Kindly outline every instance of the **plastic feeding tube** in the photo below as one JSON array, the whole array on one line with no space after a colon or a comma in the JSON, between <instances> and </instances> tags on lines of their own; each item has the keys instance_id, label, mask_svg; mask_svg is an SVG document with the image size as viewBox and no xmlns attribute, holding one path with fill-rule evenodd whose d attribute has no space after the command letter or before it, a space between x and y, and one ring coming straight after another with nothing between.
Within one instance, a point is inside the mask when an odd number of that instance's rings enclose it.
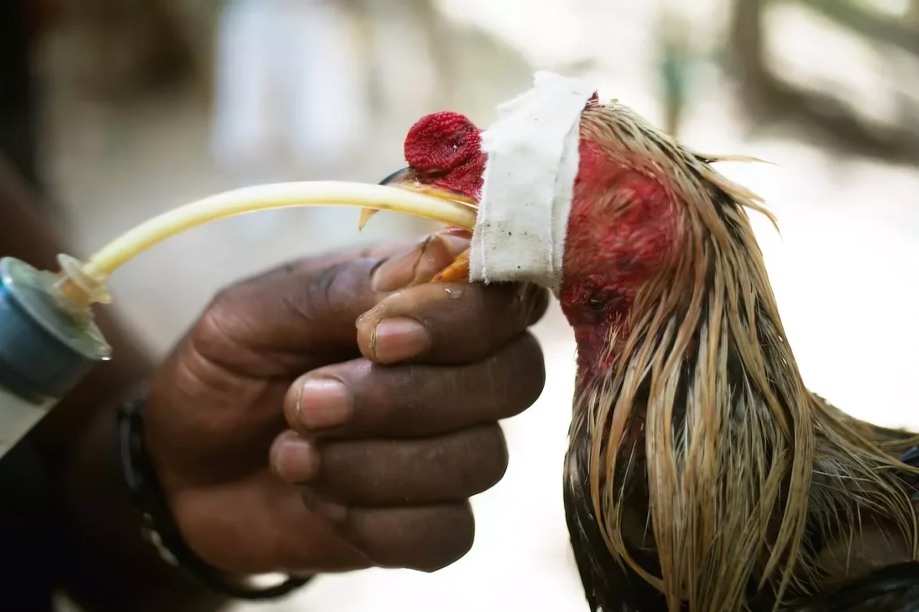
<instances>
[{"instance_id":1,"label":"plastic feeding tube","mask_svg":"<svg viewBox=\"0 0 919 612\"><path fill-rule=\"evenodd\" d=\"M447 225L472 230L476 222L476 209L468 203L457 201L448 194L429 189L424 193L394 187L347 182L318 181L267 184L228 191L187 204L161 214L133 228L106 245L84 262L67 255L58 256L61 268L56 285L59 295L72 311L84 310L94 303L109 303L111 299L105 285L107 278L123 265L144 251L172 236L197 226L220 219L241 214L274 209L311 206L349 206L380 211L398 212L441 222Z\"/></svg>"}]
</instances>

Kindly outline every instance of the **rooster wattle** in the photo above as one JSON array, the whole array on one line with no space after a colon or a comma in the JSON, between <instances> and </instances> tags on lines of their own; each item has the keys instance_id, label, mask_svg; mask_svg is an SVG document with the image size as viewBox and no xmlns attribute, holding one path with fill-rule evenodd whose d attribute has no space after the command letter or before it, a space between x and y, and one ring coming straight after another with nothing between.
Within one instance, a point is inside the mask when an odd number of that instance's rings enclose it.
<instances>
[{"instance_id":1,"label":"rooster wattle","mask_svg":"<svg viewBox=\"0 0 919 612\"><path fill-rule=\"evenodd\" d=\"M747 216L748 209L770 216L756 196L712 169L718 157L701 155L676 142L618 102L601 103L594 94L579 113L577 173L570 202L561 279L554 289L577 340L577 379L564 486L565 507L573 549L591 610L609 612L640 610L711 612L738 610L809 609L857 610L868 599L820 604L818 599L885 566L903 567L901 599L886 610L916 610L919 605L919 507L916 458L910 468L904 454L919 442L919 435L875 427L844 414L807 389L786 338L761 253ZM481 196L487 160L480 130L462 115L448 112L427 115L412 127L404 143L408 167L384 181L414 189L434 188L475 203ZM463 282L469 278L468 252L438 279Z\"/></svg>"}]
</instances>

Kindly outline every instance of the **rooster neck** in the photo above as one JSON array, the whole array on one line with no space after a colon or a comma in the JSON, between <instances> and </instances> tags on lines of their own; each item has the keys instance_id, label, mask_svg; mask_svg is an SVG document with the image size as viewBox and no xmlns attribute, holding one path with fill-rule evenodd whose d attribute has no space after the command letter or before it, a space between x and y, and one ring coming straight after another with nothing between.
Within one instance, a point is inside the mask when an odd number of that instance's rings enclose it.
<instances>
[{"instance_id":1,"label":"rooster neck","mask_svg":"<svg viewBox=\"0 0 919 612\"><path fill-rule=\"evenodd\" d=\"M631 113L610 105L605 110L585 111L581 126L582 140L607 143L603 152L613 164L612 197L597 198L595 219L585 205L583 228L568 237L565 265L570 295L560 297L578 341L578 378L565 477L565 506L573 547L591 609L606 612L690 609L699 612L766 609L818 591L827 568L817 554L834 534L850 540L867 521L878 520L892 526L891 534L919 560L918 514L892 460L879 445L888 444L877 431L840 413L806 390L784 331L765 267L745 210L765 212L754 195L715 172L706 158L669 143ZM631 295L608 290L616 258L606 267L595 236L605 213L620 203L621 169L630 168L658 177L680 205L679 252Z\"/></svg>"},{"instance_id":2,"label":"rooster neck","mask_svg":"<svg viewBox=\"0 0 919 612\"><path fill-rule=\"evenodd\" d=\"M769 602L812 593L823 562L816 555L827 535L852 533L869 507L900 529L905 541L915 541L916 509L888 469L890 459L877 451L868 429L833 411L806 389L787 341L762 259L746 217L726 206L724 234L697 233L697 246L673 274L641 288L625 315L590 333L580 329L578 383L570 440L565 504L584 586L600 610L664 610L680 601L696 610L753 609L752 601ZM860 488L846 487L847 478L857 479Z\"/></svg>"},{"instance_id":3,"label":"rooster neck","mask_svg":"<svg viewBox=\"0 0 919 612\"><path fill-rule=\"evenodd\" d=\"M780 490L764 484L768 478L746 462L761 451L768 466L772 452L788 452L782 426L768 406L800 406L806 392L785 337L759 250L741 207L726 201L723 233L717 234L698 228L686 227L688 244L675 266L640 287L630 299L627 308L592 330L575 328L579 351L577 398L571 434L572 472L568 477L572 500L589 499L604 538L582 545L581 556L593 559L587 565L600 565L599 557L612 557L627 568L640 600L644 589L695 602L699 610L710 610L713 601L741 602L755 586L748 580L769 558L758 538L771 531L769 521L759 522L758 503L780 504ZM725 576L723 586L704 586L706 568L714 567Z\"/></svg>"}]
</instances>

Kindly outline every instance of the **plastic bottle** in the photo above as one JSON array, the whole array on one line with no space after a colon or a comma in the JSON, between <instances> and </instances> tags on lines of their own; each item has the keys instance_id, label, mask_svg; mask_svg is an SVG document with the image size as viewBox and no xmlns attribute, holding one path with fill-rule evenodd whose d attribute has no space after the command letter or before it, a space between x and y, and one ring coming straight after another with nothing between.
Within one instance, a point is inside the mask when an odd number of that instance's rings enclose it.
<instances>
[{"instance_id":1,"label":"plastic bottle","mask_svg":"<svg viewBox=\"0 0 919 612\"><path fill-rule=\"evenodd\" d=\"M55 274L40 271L19 260L7 257L0 260L0 459L100 362L110 359L110 347L92 319L90 311L75 314L60 302L54 289Z\"/></svg>"}]
</instances>

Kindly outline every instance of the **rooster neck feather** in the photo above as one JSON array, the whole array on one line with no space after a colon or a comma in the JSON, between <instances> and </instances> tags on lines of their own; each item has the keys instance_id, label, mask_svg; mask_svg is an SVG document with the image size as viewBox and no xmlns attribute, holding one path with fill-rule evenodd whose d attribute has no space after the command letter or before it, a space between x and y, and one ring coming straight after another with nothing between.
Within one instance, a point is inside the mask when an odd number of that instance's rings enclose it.
<instances>
[{"instance_id":1,"label":"rooster neck feather","mask_svg":"<svg viewBox=\"0 0 919 612\"><path fill-rule=\"evenodd\" d=\"M606 354L589 364L581 362L571 433L565 497L573 543L591 607L598 610L645 609L657 594L659 609L705 611L753 609L754 598L776 606L784 599L811 596L825 578L819 559L820 547L830 538L849 537L862 521L886 519L901 539L908 559L918 555L916 510L894 470L906 467L888 455L874 429L838 412L806 389L787 341L762 258L744 208L767 214L755 196L712 170L709 159L678 146L622 106L589 107L582 116L581 138L604 144L611 161L652 177L668 177L664 187L681 207L679 255L666 273L647 280L605 330Z\"/></svg>"}]
</instances>

